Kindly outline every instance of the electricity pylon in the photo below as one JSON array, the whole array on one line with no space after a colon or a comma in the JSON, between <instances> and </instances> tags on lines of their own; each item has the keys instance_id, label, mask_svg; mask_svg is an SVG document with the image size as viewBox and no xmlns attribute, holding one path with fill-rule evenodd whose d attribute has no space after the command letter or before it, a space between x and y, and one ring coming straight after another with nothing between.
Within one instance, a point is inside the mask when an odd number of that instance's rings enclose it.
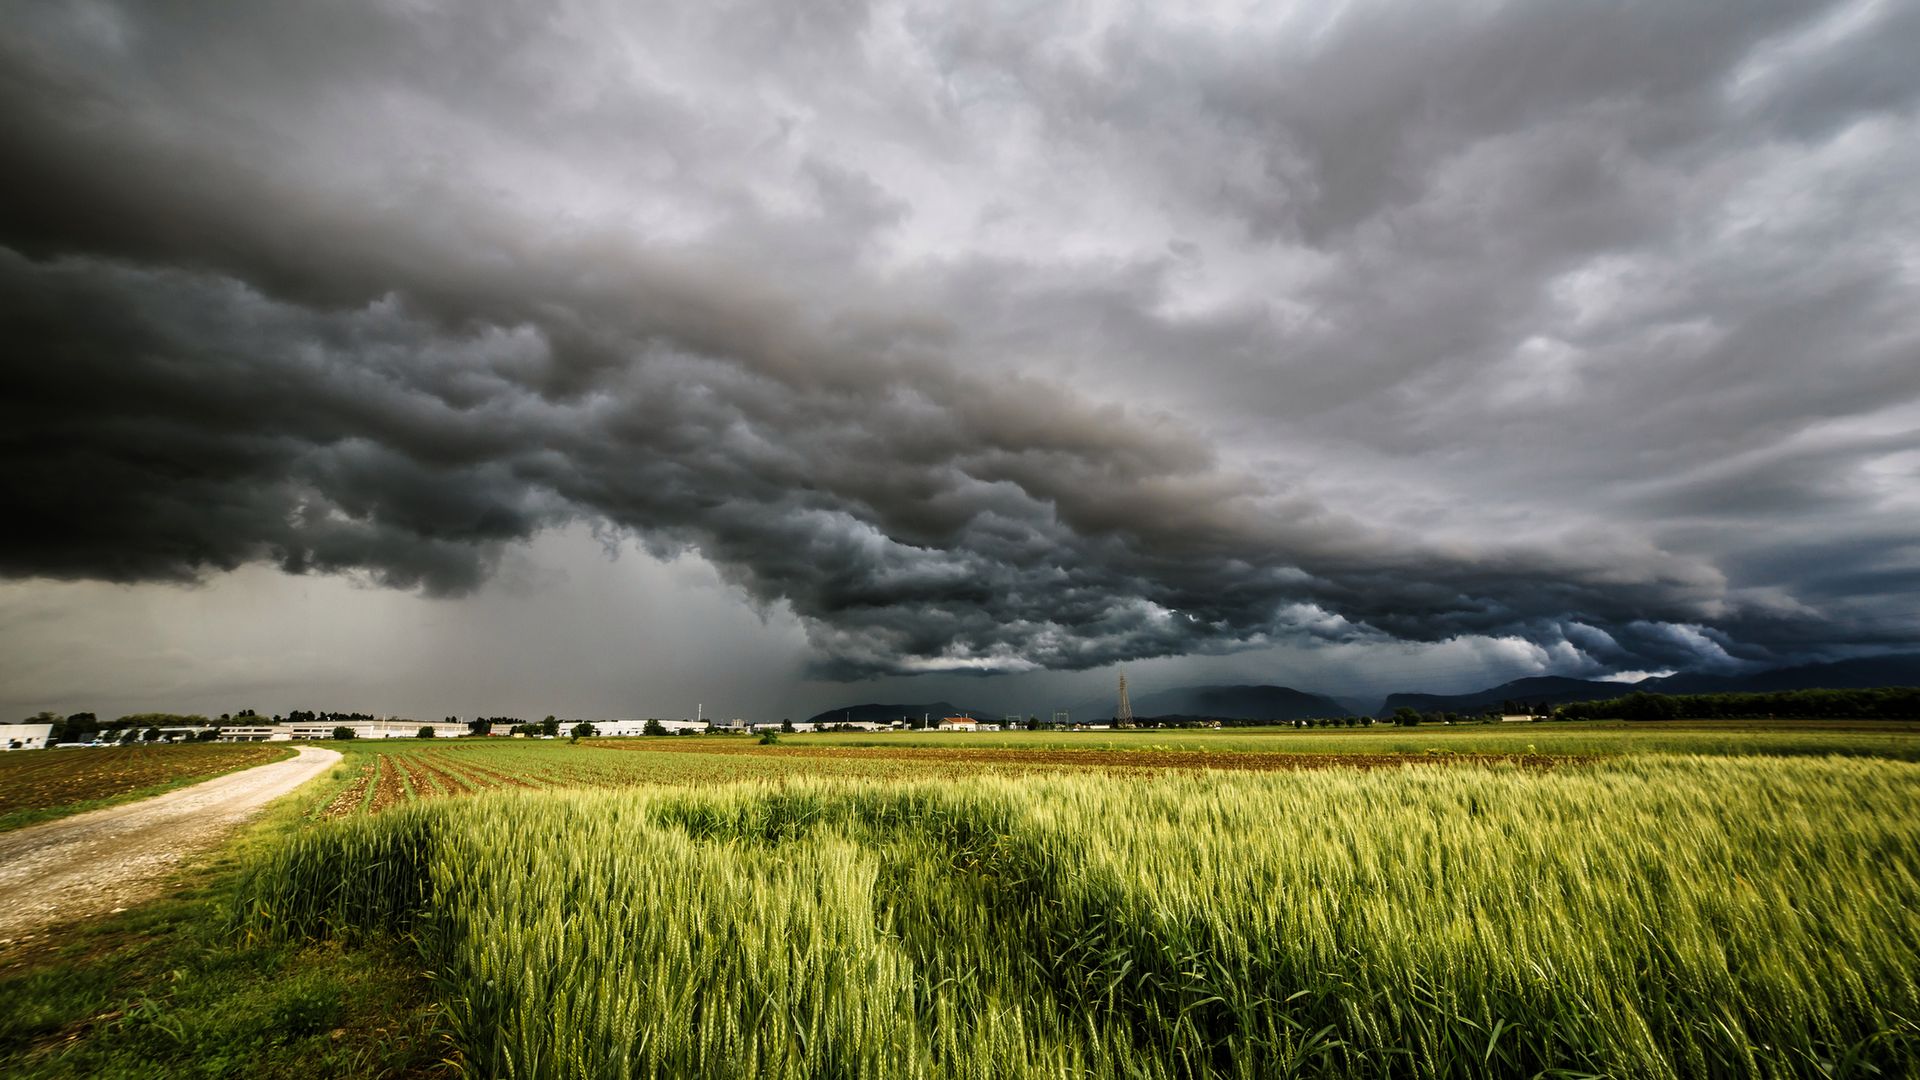
<instances>
[{"instance_id":1,"label":"electricity pylon","mask_svg":"<svg viewBox=\"0 0 1920 1080\"><path fill-rule=\"evenodd\" d=\"M1134 717L1129 697L1126 678L1123 671L1119 676L1118 699L1118 705L1116 715L1116 726L1122 728L1131 728L1135 726Z\"/></svg>"}]
</instances>

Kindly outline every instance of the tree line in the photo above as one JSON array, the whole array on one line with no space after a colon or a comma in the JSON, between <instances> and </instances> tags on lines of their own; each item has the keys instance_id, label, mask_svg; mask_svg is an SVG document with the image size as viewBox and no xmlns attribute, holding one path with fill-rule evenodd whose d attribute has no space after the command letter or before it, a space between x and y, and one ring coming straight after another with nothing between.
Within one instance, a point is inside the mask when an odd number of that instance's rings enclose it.
<instances>
[{"instance_id":1,"label":"tree line","mask_svg":"<svg viewBox=\"0 0 1920 1080\"><path fill-rule=\"evenodd\" d=\"M1669 695L1638 692L1618 698L1565 704L1557 707L1554 715L1567 720L1612 719L1639 720L1788 718L1795 719L1920 719L1920 687L1883 687L1866 689L1815 689L1769 692L1736 692L1689 695Z\"/></svg>"}]
</instances>

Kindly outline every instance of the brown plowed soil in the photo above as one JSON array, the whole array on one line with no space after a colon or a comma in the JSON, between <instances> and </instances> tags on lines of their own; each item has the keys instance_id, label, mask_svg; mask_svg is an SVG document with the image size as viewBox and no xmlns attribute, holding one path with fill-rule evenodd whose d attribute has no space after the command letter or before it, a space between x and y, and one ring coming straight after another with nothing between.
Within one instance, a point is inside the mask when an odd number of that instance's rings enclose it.
<instances>
[{"instance_id":1,"label":"brown plowed soil","mask_svg":"<svg viewBox=\"0 0 1920 1080\"><path fill-rule=\"evenodd\" d=\"M442 788L433 782L427 769L418 762L394 756L388 758L388 764L403 774L406 784L413 798L424 799L436 797L443 794Z\"/></svg>"},{"instance_id":2,"label":"brown plowed soil","mask_svg":"<svg viewBox=\"0 0 1920 1080\"><path fill-rule=\"evenodd\" d=\"M423 789L418 775L423 774L431 778L445 794L454 795L467 794L477 789L471 781L447 768L422 762L410 763L410 767L416 771L415 787L417 791Z\"/></svg>"},{"instance_id":3,"label":"brown plowed soil","mask_svg":"<svg viewBox=\"0 0 1920 1080\"><path fill-rule=\"evenodd\" d=\"M485 781L475 787L514 786L524 788L533 788L539 786L522 778L514 776L468 762L462 762L458 765L469 777L476 781Z\"/></svg>"},{"instance_id":4,"label":"brown plowed soil","mask_svg":"<svg viewBox=\"0 0 1920 1080\"><path fill-rule=\"evenodd\" d=\"M370 811L376 813L407 801L407 793L400 779L399 772L394 756L385 756L381 760L383 766L379 769Z\"/></svg>"},{"instance_id":5,"label":"brown plowed soil","mask_svg":"<svg viewBox=\"0 0 1920 1080\"><path fill-rule=\"evenodd\" d=\"M664 739L646 740L596 741L591 744L599 748L676 753L729 754L778 757L899 760L976 765L1059 767L1110 770L1188 770L1291 771L1337 768L1377 768L1424 764L1474 765L1511 764L1540 770L1588 759L1570 755L1432 754L1339 754L1248 751L1059 749L1029 750L1016 748L765 746L756 743L679 745Z\"/></svg>"},{"instance_id":6,"label":"brown plowed soil","mask_svg":"<svg viewBox=\"0 0 1920 1080\"><path fill-rule=\"evenodd\" d=\"M371 781L375 767L374 763L370 762L360 768L359 775L336 795L322 814L327 818L334 818L352 815L357 812L363 804L368 785Z\"/></svg>"}]
</instances>

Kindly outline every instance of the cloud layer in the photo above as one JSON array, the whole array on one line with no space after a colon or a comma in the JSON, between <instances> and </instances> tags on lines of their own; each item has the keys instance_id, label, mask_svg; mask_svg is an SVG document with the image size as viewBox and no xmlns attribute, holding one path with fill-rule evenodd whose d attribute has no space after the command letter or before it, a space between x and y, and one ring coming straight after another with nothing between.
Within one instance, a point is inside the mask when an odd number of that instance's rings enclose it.
<instances>
[{"instance_id":1,"label":"cloud layer","mask_svg":"<svg viewBox=\"0 0 1920 1080\"><path fill-rule=\"evenodd\" d=\"M1456 7L1363 3L1325 20L1309 5L1256 24L1199 13L771 4L645 12L372 5L313 14L101 4L30 7L0 44L0 327L9 391L0 405L6 576L185 581L258 561L448 596L473 591L515 544L571 522L637 536L657 553L696 549L750 599L800 616L824 675L1070 668L1307 640L1370 643L1512 638L1577 671L1729 666L1915 643L1920 489L1920 74L1901 60L1920 36L1914 3Z\"/></svg>"}]
</instances>

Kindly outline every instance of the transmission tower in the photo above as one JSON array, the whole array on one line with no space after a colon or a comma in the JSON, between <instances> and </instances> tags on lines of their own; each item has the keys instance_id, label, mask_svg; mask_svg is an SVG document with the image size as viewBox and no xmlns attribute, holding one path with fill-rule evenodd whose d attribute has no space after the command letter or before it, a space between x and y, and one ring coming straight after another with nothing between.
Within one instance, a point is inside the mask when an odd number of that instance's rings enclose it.
<instances>
[{"instance_id":1,"label":"transmission tower","mask_svg":"<svg viewBox=\"0 0 1920 1080\"><path fill-rule=\"evenodd\" d=\"M1127 687L1126 678L1123 671L1119 676L1118 697L1118 703L1116 715L1116 726L1122 728L1131 728L1135 726L1134 718Z\"/></svg>"}]
</instances>

